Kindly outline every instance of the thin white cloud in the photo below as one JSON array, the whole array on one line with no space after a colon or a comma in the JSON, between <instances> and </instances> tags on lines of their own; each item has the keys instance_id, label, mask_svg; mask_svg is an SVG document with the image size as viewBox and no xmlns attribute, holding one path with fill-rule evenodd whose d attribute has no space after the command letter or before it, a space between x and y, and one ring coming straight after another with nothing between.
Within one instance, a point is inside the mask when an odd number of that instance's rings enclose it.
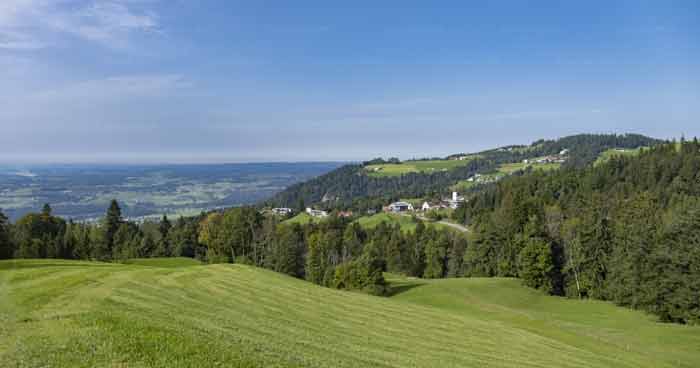
<instances>
[{"instance_id":1,"label":"thin white cloud","mask_svg":"<svg viewBox=\"0 0 700 368\"><path fill-rule=\"evenodd\" d=\"M126 98L160 97L191 85L180 75L139 75L135 76L122 76L99 79L76 83L64 87L46 91L37 94L32 97L45 101L55 101L93 102L100 99L109 100L122 100Z\"/></svg>"},{"instance_id":2,"label":"thin white cloud","mask_svg":"<svg viewBox=\"0 0 700 368\"><path fill-rule=\"evenodd\" d=\"M148 119L154 122L159 121L168 102L188 91L192 84L180 75L156 74L112 77L66 84L62 86L37 92L27 93L22 96L7 96L6 105L0 112L0 130L17 133L21 132L30 133L41 127L48 129L70 128L90 129L108 124L114 125L136 123ZM0 88L0 96L4 95Z\"/></svg>"},{"instance_id":3,"label":"thin white cloud","mask_svg":"<svg viewBox=\"0 0 700 368\"><path fill-rule=\"evenodd\" d=\"M68 35L103 45L112 48L126 48L136 34L160 32L157 15L151 10L152 4L122 0L103 0L90 2L75 0L1 0L0 5L0 48L9 49L35 49L50 45L49 40L55 40L56 35Z\"/></svg>"},{"instance_id":4,"label":"thin white cloud","mask_svg":"<svg viewBox=\"0 0 700 368\"><path fill-rule=\"evenodd\" d=\"M46 45L45 44L34 38L26 34L10 30L0 30L0 49L29 50L34 50L42 48Z\"/></svg>"}]
</instances>

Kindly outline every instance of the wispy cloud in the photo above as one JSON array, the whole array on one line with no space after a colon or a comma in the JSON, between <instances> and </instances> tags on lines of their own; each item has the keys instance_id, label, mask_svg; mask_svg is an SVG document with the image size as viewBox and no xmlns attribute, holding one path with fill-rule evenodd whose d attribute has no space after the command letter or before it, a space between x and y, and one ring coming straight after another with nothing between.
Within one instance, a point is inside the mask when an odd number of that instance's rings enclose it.
<instances>
[{"instance_id":1,"label":"wispy cloud","mask_svg":"<svg viewBox=\"0 0 700 368\"><path fill-rule=\"evenodd\" d=\"M55 40L55 35L68 35L103 45L112 48L125 48L136 34L160 32L158 17L150 8L148 2L137 2L126 0L107 0L90 2L74 0L1 0L0 5L0 48L20 50L36 49L51 45Z\"/></svg>"},{"instance_id":2,"label":"wispy cloud","mask_svg":"<svg viewBox=\"0 0 700 368\"><path fill-rule=\"evenodd\" d=\"M129 98L162 97L166 95L191 86L191 84L183 76L174 74L156 75L149 75L120 76L81 82L42 92L32 96L44 102L71 101L75 104L79 101L93 103L98 100L108 101L113 100L122 101Z\"/></svg>"},{"instance_id":3,"label":"wispy cloud","mask_svg":"<svg viewBox=\"0 0 700 368\"><path fill-rule=\"evenodd\" d=\"M46 45L45 44L31 36L23 33L11 30L0 30L0 49L29 50L34 50L42 48Z\"/></svg>"}]
</instances>

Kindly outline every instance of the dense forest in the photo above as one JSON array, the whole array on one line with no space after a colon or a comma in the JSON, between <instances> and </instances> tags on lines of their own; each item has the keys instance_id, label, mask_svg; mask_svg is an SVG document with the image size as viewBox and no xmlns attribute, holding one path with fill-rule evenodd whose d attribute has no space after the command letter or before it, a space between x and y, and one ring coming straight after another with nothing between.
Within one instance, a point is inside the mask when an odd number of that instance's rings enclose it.
<instances>
[{"instance_id":1,"label":"dense forest","mask_svg":"<svg viewBox=\"0 0 700 368\"><path fill-rule=\"evenodd\" d=\"M412 173L396 177L373 177L366 174L364 169L366 165L389 162L398 164L398 159L394 158L387 161L378 159L359 164L347 165L312 180L294 185L267 201L267 205L302 209L306 205L316 204L328 209L364 209L372 205L367 203L368 198L380 203L400 198L412 198L444 194L450 186L477 173L485 173L495 170L499 164L518 162L527 159L556 154L565 149L569 152L565 167L583 167L593 162L603 152L612 148L632 148L652 146L662 142L658 140L635 134L616 135L590 134L581 134L554 140L540 140L528 146L514 146L491 150L478 153L477 158L464 165L448 171L431 173ZM463 154L449 156L445 159L450 159Z\"/></svg>"},{"instance_id":2,"label":"dense forest","mask_svg":"<svg viewBox=\"0 0 700 368\"><path fill-rule=\"evenodd\" d=\"M547 173L535 172L508 178L476 196L454 214L455 219L471 225L475 233L465 252L464 269L466 276L513 276L522 278L526 284L552 294L601 299L648 311L657 315L663 320L684 323L700 323L700 143L695 141L662 145L643 150L638 157L616 157L604 164L579 169L571 168Z\"/></svg>"},{"instance_id":3,"label":"dense forest","mask_svg":"<svg viewBox=\"0 0 700 368\"><path fill-rule=\"evenodd\" d=\"M308 280L317 284L340 289L359 290L379 295L388 293L382 272L400 273L419 277L436 278L462 275L462 262L466 241L463 236L452 231L425 225L416 218L416 230L412 232L402 231L398 224L394 226L382 222L373 229L365 229L351 219L332 217L322 223L305 225L280 223L278 217L262 214L254 207L240 207L189 218L180 218L173 224L166 216L159 222L132 223L122 219L118 203L114 200L100 224L73 223L52 215L50 206L46 205L41 213L28 214L12 225L0 214L0 258L56 258L111 261L121 261L133 258L178 256L196 258L209 263L240 263L254 265Z\"/></svg>"}]
</instances>

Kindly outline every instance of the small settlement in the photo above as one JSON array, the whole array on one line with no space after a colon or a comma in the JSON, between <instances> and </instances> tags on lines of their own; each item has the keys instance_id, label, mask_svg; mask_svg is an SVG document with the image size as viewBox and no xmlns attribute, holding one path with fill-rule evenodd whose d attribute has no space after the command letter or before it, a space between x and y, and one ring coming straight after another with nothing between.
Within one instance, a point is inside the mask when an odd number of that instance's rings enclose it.
<instances>
[{"instance_id":1,"label":"small settlement","mask_svg":"<svg viewBox=\"0 0 700 368\"><path fill-rule=\"evenodd\" d=\"M383 212L390 213L400 213L413 212L419 210L425 212L444 209L458 209L462 204L467 202L466 198L457 192L452 192L451 196L437 201L424 201L420 207L416 209L413 204L407 201L398 201L387 205L383 207ZM566 162L569 153L569 149L563 149L558 154L522 160L522 163L530 165L533 164L558 164ZM497 173L495 174L486 174L476 173L470 177L465 181L480 184L485 184L495 182L508 174ZM328 211L315 209L310 207L305 209L305 213L316 218L325 218L330 216ZM272 213L285 216L290 215L295 211L289 208L272 208ZM335 216L349 218L354 216L353 211L339 211L334 213ZM449 158L452 160L466 160L474 157L471 155L461 154ZM321 202L323 203L339 199L328 194L323 195ZM516 146L511 146L498 149L500 151L511 151L521 148ZM377 211L373 209L369 209L365 211L367 215L374 215ZM382 170L381 166L371 169L375 172Z\"/></svg>"},{"instance_id":2,"label":"small settlement","mask_svg":"<svg viewBox=\"0 0 700 368\"><path fill-rule=\"evenodd\" d=\"M444 209L448 208L453 209L457 209L461 204L466 202L466 199L458 194L457 192L453 192L451 197L442 199L441 201L433 202L429 202L425 201L420 208L421 211L427 211L439 209ZM403 201L399 201L390 204L384 207L384 212L400 213L407 212L411 212L415 211L414 206L410 203Z\"/></svg>"}]
</instances>

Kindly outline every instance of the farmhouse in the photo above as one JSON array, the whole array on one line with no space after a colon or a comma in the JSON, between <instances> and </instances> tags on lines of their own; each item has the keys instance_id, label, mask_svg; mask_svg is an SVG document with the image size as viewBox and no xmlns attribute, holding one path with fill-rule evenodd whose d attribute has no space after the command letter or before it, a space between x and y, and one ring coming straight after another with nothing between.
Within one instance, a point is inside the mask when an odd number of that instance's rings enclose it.
<instances>
[{"instance_id":1,"label":"farmhouse","mask_svg":"<svg viewBox=\"0 0 700 368\"><path fill-rule=\"evenodd\" d=\"M289 208L274 208L271 210L274 214L282 216L288 215L293 213L293 210Z\"/></svg>"},{"instance_id":2,"label":"farmhouse","mask_svg":"<svg viewBox=\"0 0 700 368\"><path fill-rule=\"evenodd\" d=\"M313 217L317 217L322 218L328 217L328 213L326 211L311 209L313 208L306 208L306 213Z\"/></svg>"},{"instance_id":3,"label":"farmhouse","mask_svg":"<svg viewBox=\"0 0 700 368\"><path fill-rule=\"evenodd\" d=\"M387 207L387 211L392 212L398 213L403 212L414 211L414 209L413 205L407 202L404 202L400 201L391 204Z\"/></svg>"},{"instance_id":4,"label":"farmhouse","mask_svg":"<svg viewBox=\"0 0 700 368\"><path fill-rule=\"evenodd\" d=\"M439 209L447 208L447 206L441 203L432 203L432 204L426 201L422 204L421 209L424 212L432 210Z\"/></svg>"}]
</instances>

